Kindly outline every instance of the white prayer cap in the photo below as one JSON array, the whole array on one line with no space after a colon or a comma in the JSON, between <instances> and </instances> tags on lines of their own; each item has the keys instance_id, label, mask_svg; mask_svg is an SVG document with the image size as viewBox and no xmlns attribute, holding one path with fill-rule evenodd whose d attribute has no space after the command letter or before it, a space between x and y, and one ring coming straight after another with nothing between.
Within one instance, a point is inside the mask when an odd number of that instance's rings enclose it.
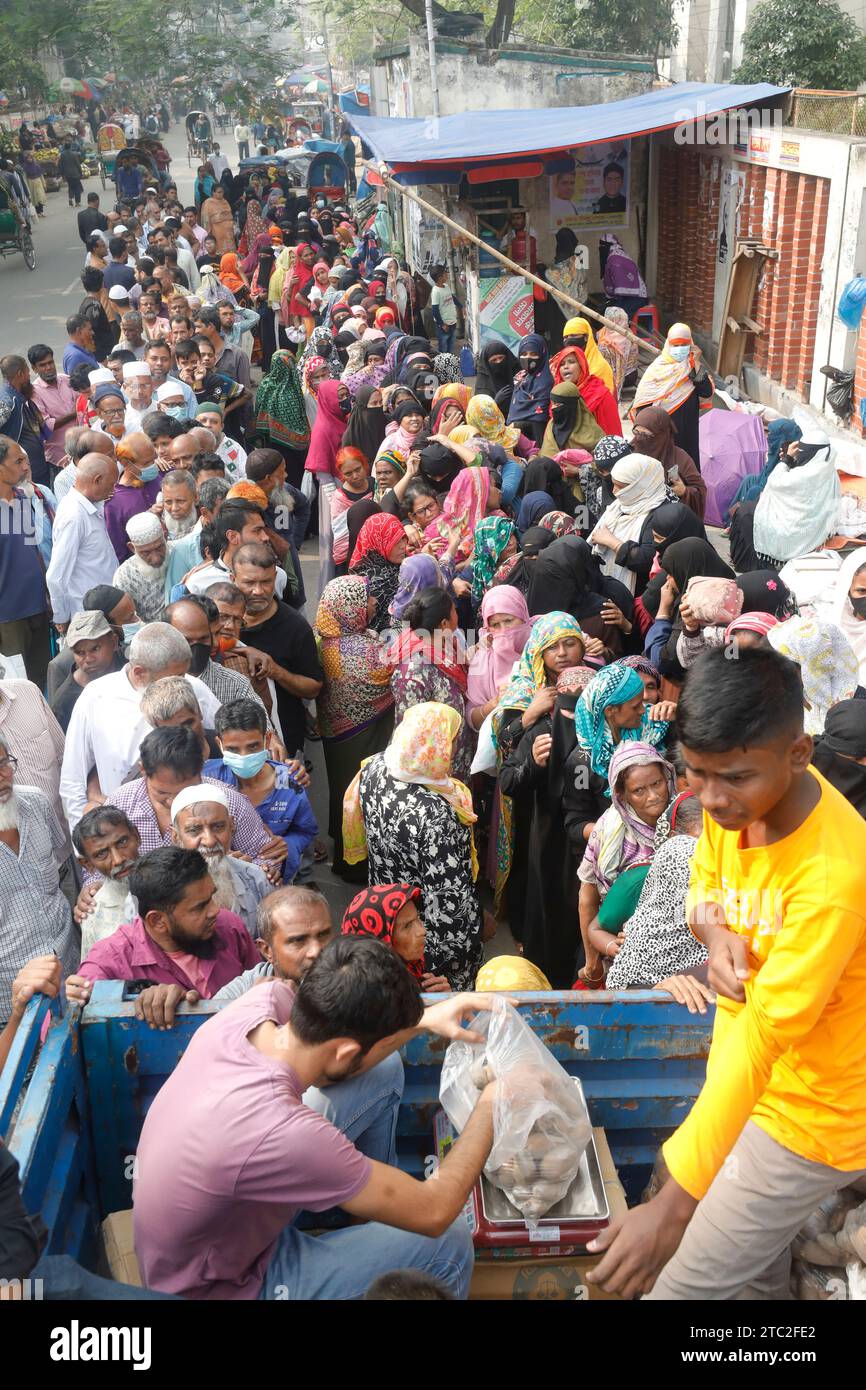
<instances>
[{"instance_id":1,"label":"white prayer cap","mask_svg":"<svg viewBox=\"0 0 866 1390\"><path fill-rule=\"evenodd\" d=\"M114 373L109 369L104 367L100 367L88 373L88 379L92 389L102 384L115 383Z\"/></svg>"},{"instance_id":2,"label":"white prayer cap","mask_svg":"<svg viewBox=\"0 0 866 1390\"><path fill-rule=\"evenodd\" d=\"M122 372L123 380L127 380L139 377L150 377L151 373L149 366L145 362L136 361L124 363Z\"/></svg>"},{"instance_id":3,"label":"white prayer cap","mask_svg":"<svg viewBox=\"0 0 866 1390\"><path fill-rule=\"evenodd\" d=\"M119 283L112 286L108 292L109 299L113 302L124 302L129 300L129 290L123 285Z\"/></svg>"},{"instance_id":4,"label":"white prayer cap","mask_svg":"<svg viewBox=\"0 0 866 1390\"><path fill-rule=\"evenodd\" d=\"M176 821L180 813L189 806L208 802L221 805L228 811L229 805L227 791L217 784L200 784L185 788L176 796L172 803L170 814L172 822Z\"/></svg>"},{"instance_id":5,"label":"white prayer cap","mask_svg":"<svg viewBox=\"0 0 866 1390\"><path fill-rule=\"evenodd\" d=\"M113 229L110 235L115 236L121 236L128 232L128 228L124 225L118 223Z\"/></svg>"},{"instance_id":6,"label":"white prayer cap","mask_svg":"<svg viewBox=\"0 0 866 1390\"><path fill-rule=\"evenodd\" d=\"M161 402L179 396L184 399L183 385L180 381L168 380L156 388L156 399Z\"/></svg>"},{"instance_id":7,"label":"white prayer cap","mask_svg":"<svg viewBox=\"0 0 866 1390\"><path fill-rule=\"evenodd\" d=\"M146 545L163 537L162 527L159 518L152 512L146 511L132 516L126 524L126 532L131 542L135 545Z\"/></svg>"}]
</instances>

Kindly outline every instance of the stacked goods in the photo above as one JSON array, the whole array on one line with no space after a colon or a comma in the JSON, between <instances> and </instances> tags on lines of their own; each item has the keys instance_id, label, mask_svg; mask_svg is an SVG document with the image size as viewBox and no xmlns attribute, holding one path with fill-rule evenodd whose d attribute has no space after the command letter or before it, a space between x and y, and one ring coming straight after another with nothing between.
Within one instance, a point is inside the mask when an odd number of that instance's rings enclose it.
<instances>
[{"instance_id":1,"label":"stacked goods","mask_svg":"<svg viewBox=\"0 0 866 1390\"><path fill-rule=\"evenodd\" d=\"M485 1171L491 1182L503 1191L529 1224L539 1220L566 1195L576 1176L592 1133L589 1118L580 1090L512 1006L498 997L491 1012L480 1015L471 1026L486 1037L478 1046L456 1041L449 1046L442 1069L439 1099L455 1128L463 1130L482 1090L492 1079L498 1082L494 1111L494 1141Z\"/></svg>"},{"instance_id":2,"label":"stacked goods","mask_svg":"<svg viewBox=\"0 0 866 1390\"><path fill-rule=\"evenodd\" d=\"M792 1289L795 1297L806 1300L863 1299L866 1295L866 1203L863 1199L864 1181L860 1180L852 1186L833 1194L824 1200L808 1219L793 1242L792 1251L794 1258Z\"/></svg>"}]
</instances>

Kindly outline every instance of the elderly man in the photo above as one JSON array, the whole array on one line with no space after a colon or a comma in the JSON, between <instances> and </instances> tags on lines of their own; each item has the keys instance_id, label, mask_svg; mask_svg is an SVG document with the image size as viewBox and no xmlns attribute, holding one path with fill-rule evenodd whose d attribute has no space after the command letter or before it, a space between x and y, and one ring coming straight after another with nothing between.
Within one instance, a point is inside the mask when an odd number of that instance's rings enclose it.
<instances>
[{"instance_id":1,"label":"elderly man","mask_svg":"<svg viewBox=\"0 0 866 1390\"><path fill-rule=\"evenodd\" d=\"M124 810L139 831L143 853L172 842L170 809L175 797L188 786L207 782L218 788L220 783L202 776L203 754L198 735L188 727L162 727L153 730L142 740L139 762L143 775L126 783L108 796L108 802ZM279 881L285 854L284 843L272 836L247 798L231 788L222 788L229 793L229 808L234 824L231 845L232 851L258 860L271 881Z\"/></svg>"},{"instance_id":2,"label":"elderly man","mask_svg":"<svg viewBox=\"0 0 866 1390\"><path fill-rule=\"evenodd\" d=\"M126 435L116 446L116 456L123 470L115 485L113 494L105 508L106 527L119 563L124 561L128 554L126 526L131 517L149 510L155 502L160 489L160 476L154 446L143 431L135 431Z\"/></svg>"},{"instance_id":3,"label":"elderly man","mask_svg":"<svg viewBox=\"0 0 866 1390\"><path fill-rule=\"evenodd\" d=\"M123 314L121 322L121 337L118 344L119 348L132 351L136 359L140 361L144 358L147 345L143 335L143 320L141 314L136 311L130 311Z\"/></svg>"},{"instance_id":4,"label":"elderly man","mask_svg":"<svg viewBox=\"0 0 866 1390\"><path fill-rule=\"evenodd\" d=\"M125 428L128 433L140 430L143 416L152 409L154 392L150 368L145 360L125 364L123 371L123 386L128 402L125 417Z\"/></svg>"},{"instance_id":5,"label":"elderly man","mask_svg":"<svg viewBox=\"0 0 866 1390\"><path fill-rule=\"evenodd\" d=\"M221 704L240 699L252 700L263 709L263 705L248 679L237 670L230 670L212 660L213 632L206 602L196 595L176 601L167 608L165 616L168 622L185 636L193 653L191 672L202 680ZM214 616L214 628L219 620Z\"/></svg>"},{"instance_id":6,"label":"elderly man","mask_svg":"<svg viewBox=\"0 0 866 1390\"><path fill-rule=\"evenodd\" d=\"M92 369L98 368L99 363L95 355L95 342L92 327L83 315L75 314L68 318L65 326L68 340L62 356L62 371L70 376L76 366L85 365Z\"/></svg>"},{"instance_id":7,"label":"elderly man","mask_svg":"<svg viewBox=\"0 0 866 1390\"><path fill-rule=\"evenodd\" d=\"M257 937L257 906L271 891L271 884L263 871L257 865L232 856L230 850L234 826L224 789L207 783L184 788L175 799L171 808L173 843L189 850L198 850L206 860L216 889L216 905L239 915L254 942Z\"/></svg>"},{"instance_id":8,"label":"elderly man","mask_svg":"<svg viewBox=\"0 0 866 1390\"><path fill-rule=\"evenodd\" d=\"M198 517L196 506L196 482L191 472L183 469L173 469L162 477L162 518L170 541L180 539L188 535L195 527Z\"/></svg>"},{"instance_id":9,"label":"elderly man","mask_svg":"<svg viewBox=\"0 0 866 1390\"><path fill-rule=\"evenodd\" d=\"M215 440L214 451L221 458L225 466L227 478L233 483L246 477L246 466L247 454L241 445L226 435L223 428L224 410L222 405L211 401L204 401L195 409L195 417L200 424L210 430Z\"/></svg>"},{"instance_id":10,"label":"elderly man","mask_svg":"<svg viewBox=\"0 0 866 1390\"><path fill-rule=\"evenodd\" d=\"M94 423L94 431L107 434L115 444L123 437L125 430L126 399L121 385L108 381L102 381L92 390L91 405L97 417Z\"/></svg>"},{"instance_id":11,"label":"elderly man","mask_svg":"<svg viewBox=\"0 0 866 1390\"><path fill-rule=\"evenodd\" d=\"M160 519L153 512L145 511L131 517L125 527L132 553L116 570L112 583L130 595L143 622L164 621L167 594L166 579L168 567L168 547Z\"/></svg>"},{"instance_id":12,"label":"elderly man","mask_svg":"<svg viewBox=\"0 0 866 1390\"><path fill-rule=\"evenodd\" d=\"M138 903L139 912L131 923L122 925L110 936L94 945L75 974L67 980L67 999L86 1004L95 979L146 979L158 984L177 984L209 999L224 984L258 962L257 951L243 922L234 914L217 906L215 886L204 858L198 852L169 846L155 850L137 861L129 876L129 890Z\"/></svg>"},{"instance_id":13,"label":"elderly man","mask_svg":"<svg viewBox=\"0 0 866 1390\"><path fill-rule=\"evenodd\" d=\"M65 834L46 794L36 787L15 782L20 761L11 751L4 733L0 730L0 1028L10 1019L12 1004L12 984L19 971L31 958L55 953L59 958L65 974L74 969L78 953L78 939L69 905L59 886L59 865L65 857ZM254 959L244 963L244 968L257 962L257 952Z\"/></svg>"},{"instance_id":14,"label":"elderly man","mask_svg":"<svg viewBox=\"0 0 866 1390\"><path fill-rule=\"evenodd\" d=\"M66 645L73 655L74 667L51 701L51 709L64 733L68 727L72 712L84 688L93 681L109 673L120 671L124 664L117 631L99 610L85 610L74 615L67 629Z\"/></svg>"},{"instance_id":15,"label":"elderly man","mask_svg":"<svg viewBox=\"0 0 866 1390\"><path fill-rule=\"evenodd\" d=\"M64 442L66 451L66 462L54 479L53 490L59 504L75 484L77 463L89 453L102 453L113 461L114 457L114 441L104 430L79 426L74 426L66 431Z\"/></svg>"},{"instance_id":16,"label":"elderly man","mask_svg":"<svg viewBox=\"0 0 866 1390\"><path fill-rule=\"evenodd\" d=\"M81 865L90 874L101 876L101 880L87 884L80 894L75 914L81 923L82 933L80 957L84 959L95 943L108 937L123 924L132 922L138 911L137 905L129 890L129 876L140 856L140 835L124 812L112 806L101 806L87 813L73 831L73 843Z\"/></svg>"},{"instance_id":17,"label":"elderly man","mask_svg":"<svg viewBox=\"0 0 866 1390\"><path fill-rule=\"evenodd\" d=\"M99 794L103 797L119 786L138 760L140 744L150 728L140 709L144 689L163 676L187 674L191 657L189 643L166 623L153 623L145 626L133 637L129 647L129 660L120 672L104 676L84 689L73 711L68 730L60 780L60 790L69 823L74 826L87 808L89 771L95 767ZM219 703L199 680L189 677L207 722L212 726Z\"/></svg>"},{"instance_id":18,"label":"elderly man","mask_svg":"<svg viewBox=\"0 0 866 1390\"><path fill-rule=\"evenodd\" d=\"M116 463L104 453L85 454L76 467L76 479L72 488L59 504L54 522L52 554L46 577L55 626L64 633L73 614L83 610L83 595L92 586L109 583L117 565L117 558L106 528L103 505L113 492L117 478Z\"/></svg>"},{"instance_id":19,"label":"elderly man","mask_svg":"<svg viewBox=\"0 0 866 1390\"><path fill-rule=\"evenodd\" d=\"M24 485L29 461L24 449L11 438L0 435L0 653L22 656L28 677L40 687L44 686L50 651L49 615L45 587L44 565L36 539L40 525L41 504L27 497Z\"/></svg>"}]
</instances>

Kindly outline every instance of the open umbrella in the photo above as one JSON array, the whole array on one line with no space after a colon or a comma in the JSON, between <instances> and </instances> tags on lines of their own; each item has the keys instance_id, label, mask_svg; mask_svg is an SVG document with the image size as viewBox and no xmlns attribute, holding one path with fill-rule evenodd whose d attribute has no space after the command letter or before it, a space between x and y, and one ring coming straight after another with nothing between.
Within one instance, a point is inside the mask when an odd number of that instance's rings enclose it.
<instances>
[{"instance_id":1,"label":"open umbrella","mask_svg":"<svg viewBox=\"0 0 866 1390\"><path fill-rule=\"evenodd\" d=\"M315 78L306 84L303 89L304 94L314 95L328 92L329 88L327 83L319 78Z\"/></svg>"},{"instance_id":2,"label":"open umbrella","mask_svg":"<svg viewBox=\"0 0 866 1390\"><path fill-rule=\"evenodd\" d=\"M767 453L766 433L759 416L740 412L710 409L701 416L699 427L701 472L708 489L704 521L711 526L724 526L726 513L743 477L758 473L766 463Z\"/></svg>"}]
</instances>

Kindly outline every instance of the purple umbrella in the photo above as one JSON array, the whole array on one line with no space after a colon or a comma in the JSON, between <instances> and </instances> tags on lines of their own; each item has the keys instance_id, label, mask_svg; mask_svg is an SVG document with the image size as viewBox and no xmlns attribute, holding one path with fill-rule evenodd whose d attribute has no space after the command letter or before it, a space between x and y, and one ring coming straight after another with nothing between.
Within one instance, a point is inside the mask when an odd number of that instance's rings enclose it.
<instances>
[{"instance_id":1,"label":"purple umbrella","mask_svg":"<svg viewBox=\"0 0 866 1390\"><path fill-rule=\"evenodd\" d=\"M725 514L743 478L759 473L766 463L767 451L766 432L759 416L713 408L702 415L699 425L701 471L707 487L705 522L712 526L723 527Z\"/></svg>"}]
</instances>

